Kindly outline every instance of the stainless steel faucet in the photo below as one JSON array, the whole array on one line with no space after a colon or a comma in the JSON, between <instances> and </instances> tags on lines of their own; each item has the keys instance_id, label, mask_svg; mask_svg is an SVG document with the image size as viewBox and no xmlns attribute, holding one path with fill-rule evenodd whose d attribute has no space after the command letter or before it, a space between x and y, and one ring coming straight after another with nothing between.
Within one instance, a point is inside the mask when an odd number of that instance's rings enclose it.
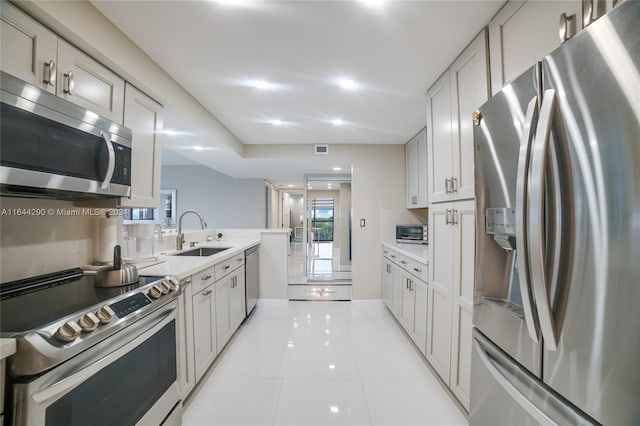
<instances>
[{"instance_id":1,"label":"stainless steel faucet","mask_svg":"<svg viewBox=\"0 0 640 426\"><path fill-rule=\"evenodd\" d=\"M207 225L204 219L200 213L194 210L187 210L180 215L178 221L178 232L176 248L177 250L181 250L184 242L184 235L182 231L182 220L185 215L189 213L192 213L198 216L201 224L201 228L204 229L208 226Z\"/></svg>"}]
</instances>

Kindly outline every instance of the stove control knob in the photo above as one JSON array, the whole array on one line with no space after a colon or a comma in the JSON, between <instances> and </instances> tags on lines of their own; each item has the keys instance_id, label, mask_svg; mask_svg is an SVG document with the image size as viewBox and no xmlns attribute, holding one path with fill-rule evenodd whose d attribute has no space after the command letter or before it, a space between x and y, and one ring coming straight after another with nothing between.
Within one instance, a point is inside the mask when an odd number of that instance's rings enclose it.
<instances>
[{"instance_id":1,"label":"stove control knob","mask_svg":"<svg viewBox=\"0 0 640 426\"><path fill-rule=\"evenodd\" d=\"M161 291L163 295L166 294L168 294L170 290L170 288L168 284L164 282L161 282L161 283L157 285Z\"/></svg>"},{"instance_id":2,"label":"stove control knob","mask_svg":"<svg viewBox=\"0 0 640 426\"><path fill-rule=\"evenodd\" d=\"M93 313L89 312L82 317L79 321L80 326L84 332L90 332L97 328L100 322L99 318Z\"/></svg>"},{"instance_id":3,"label":"stove control knob","mask_svg":"<svg viewBox=\"0 0 640 426\"><path fill-rule=\"evenodd\" d=\"M110 322L115 315L115 313L108 305L104 305L106 306L101 307L96 313L97 318L99 319L100 323L105 324Z\"/></svg>"},{"instance_id":4,"label":"stove control knob","mask_svg":"<svg viewBox=\"0 0 640 426\"><path fill-rule=\"evenodd\" d=\"M66 322L66 323L59 327L55 334L58 339L64 342L70 342L76 339L80 334L82 330L80 326L76 322L71 320Z\"/></svg>"},{"instance_id":5,"label":"stove control knob","mask_svg":"<svg viewBox=\"0 0 640 426\"><path fill-rule=\"evenodd\" d=\"M166 279L169 284L171 289L174 290L178 288L179 284L179 280L174 276L170 276L166 277Z\"/></svg>"},{"instance_id":6,"label":"stove control knob","mask_svg":"<svg viewBox=\"0 0 640 426\"><path fill-rule=\"evenodd\" d=\"M154 285L149 289L148 294L152 299L156 299L160 297L162 295L162 291L159 287L158 285Z\"/></svg>"}]
</instances>

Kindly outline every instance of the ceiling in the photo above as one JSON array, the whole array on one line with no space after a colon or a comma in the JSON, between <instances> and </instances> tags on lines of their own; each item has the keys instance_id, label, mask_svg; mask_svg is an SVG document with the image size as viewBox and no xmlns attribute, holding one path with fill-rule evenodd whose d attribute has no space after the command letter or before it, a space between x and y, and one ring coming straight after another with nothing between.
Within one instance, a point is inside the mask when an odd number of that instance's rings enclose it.
<instances>
[{"instance_id":1,"label":"ceiling","mask_svg":"<svg viewBox=\"0 0 640 426\"><path fill-rule=\"evenodd\" d=\"M428 88L499 9L505 1L377 1L374 6L364 1L95 1L91 2L245 144L362 144L398 144L406 142L425 125L424 93ZM281 164L265 164L251 173L266 172L260 177L276 179L268 173L282 173ZM345 78L355 80L356 88L352 90L342 88L338 81ZM268 82L267 89L254 88L254 83L261 80ZM300 177L299 166L291 163L291 169ZM344 121L339 127L331 123L338 118ZM185 157L202 158L191 153L182 153ZM271 123L275 119L283 121L278 127Z\"/></svg>"}]
</instances>

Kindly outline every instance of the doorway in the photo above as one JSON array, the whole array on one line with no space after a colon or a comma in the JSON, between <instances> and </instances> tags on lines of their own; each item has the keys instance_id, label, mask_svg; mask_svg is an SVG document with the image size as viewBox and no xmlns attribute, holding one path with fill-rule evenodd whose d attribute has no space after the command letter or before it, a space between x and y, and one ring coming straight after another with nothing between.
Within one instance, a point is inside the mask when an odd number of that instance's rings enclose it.
<instances>
[{"instance_id":1,"label":"doorway","mask_svg":"<svg viewBox=\"0 0 640 426\"><path fill-rule=\"evenodd\" d=\"M347 175L338 176L306 176L303 194L289 195L288 200L292 232L289 268L290 272L289 281L290 299L303 300L350 300L351 290L351 261L352 255L351 232L352 221L351 192L351 177Z\"/></svg>"}]
</instances>

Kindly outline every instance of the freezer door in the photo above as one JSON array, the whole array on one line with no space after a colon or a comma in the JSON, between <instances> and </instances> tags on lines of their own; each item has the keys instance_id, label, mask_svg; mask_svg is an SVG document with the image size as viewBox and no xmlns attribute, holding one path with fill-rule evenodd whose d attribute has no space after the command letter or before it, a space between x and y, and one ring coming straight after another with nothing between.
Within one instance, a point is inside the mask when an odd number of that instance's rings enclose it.
<instances>
[{"instance_id":1,"label":"freezer door","mask_svg":"<svg viewBox=\"0 0 640 426\"><path fill-rule=\"evenodd\" d=\"M560 167L552 161L548 165L557 172L557 187L564 188L560 196L569 200L572 213L558 228L563 235L560 240L570 242L569 262L560 262L566 276L552 272L545 288L539 287L535 291L545 347L543 381L603 425L640 424L640 421L640 213L640 36L640 1L625 1L544 59L543 66L544 95L536 139L548 128L552 148L564 145L570 160L568 167ZM541 261L551 265L554 261L548 257Z\"/></svg>"},{"instance_id":2,"label":"freezer door","mask_svg":"<svg viewBox=\"0 0 640 426\"><path fill-rule=\"evenodd\" d=\"M471 399L469 422L471 426L490 425L583 425L594 424L592 420L553 393L536 378L515 362L474 328L473 336Z\"/></svg>"},{"instance_id":3,"label":"freezer door","mask_svg":"<svg viewBox=\"0 0 640 426\"><path fill-rule=\"evenodd\" d=\"M523 214L525 207L516 200L527 192L516 184L523 185L528 163L526 158L520 161L521 151L527 150L530 143L529 130L535 128L535 122L540 81L540 67L536 65L508 84L490 100L479 108L480 118L474 127L475 158L476 220L476 271L473 320L475 326L535 375L541 375L541 349L537 335L535 318L531 316L535 311L529 293L526 266L526 242L523 238L517 239L516 235L520 229L511 228L500 231L489 228L499 215L511 217L507 221L514 225L516 216Z\"/></svg>"}]
</instances>

